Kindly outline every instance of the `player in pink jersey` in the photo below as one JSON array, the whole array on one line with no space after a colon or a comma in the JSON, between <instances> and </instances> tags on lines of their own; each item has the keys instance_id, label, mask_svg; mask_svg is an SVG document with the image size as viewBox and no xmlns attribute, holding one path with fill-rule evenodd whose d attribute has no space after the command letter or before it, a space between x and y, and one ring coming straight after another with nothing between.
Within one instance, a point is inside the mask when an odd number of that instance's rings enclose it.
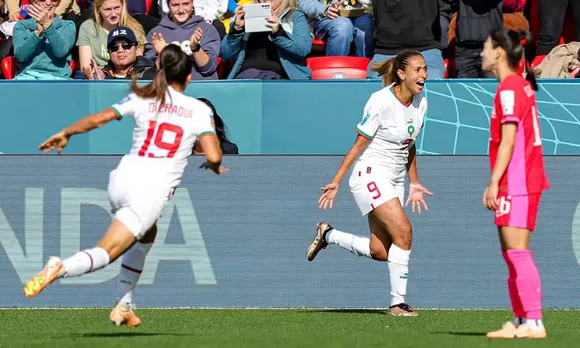
<instances>
[{"instance_id":1,"label":"player in pink jersey","mask_svg":"<svg viewBox=\"0 0 580 348\"><path fill-rule=\"evenodd\" d=\"M495 223L498 227L503 257L508 267L509 276L507 281L511 303L515 318L513 322L507 322L501 329L487 333L488 338L545 338L547 334L542 321L541 292L541 279L529 248L530 233L535 229L537 211L542 191L548 189L549 185L544 171L543 154L535 92L537 85L530 64L535 56L535 45L531 33L514 31L509 29L502 29L492 33L487 40L481 53L483 69L494 74L499 80L490 121L490 141L489 148L492 173L490 181L483 195L483 203L490 210L495 212ZM523 55L526 66L526 79L517 74L516 69Z\"/></svg>"},{"instance_id":2,"label":"player in pink jersey","mask_svg":"<svg viewBox=\"0 0 580 348\"><path fill-rule=\"evenodd\" d=\"M144 87L139 87L133 78L132 93L122 101L100 112L88 116L52 136L38 148L47 152L55 149L60 153L72 135L83 133L102 126L113 120L127 116L135 118L132 149L110 174L108 192L114 215L114 220L96 247L81 251L64 260L51 256L43 270L28 281L23 289L26 297L36 296L49 284L61 277L75 277L103 268L124 254L120 277L130 286L120 290L130 292L139 278L145 259L157 232L156 223L180 182L194 143L197 139L202 146L207 161L201 167L222 175L226 170L221 165L222 152L215 132L210 108L203 103L182 93L191 80L192 60L176 45L167 45L159 55L160 70L153 81ZM111 312L110 319L118 325L138 326L140 322L126 302L119 302Z\"/></svg>"}]
</instances>

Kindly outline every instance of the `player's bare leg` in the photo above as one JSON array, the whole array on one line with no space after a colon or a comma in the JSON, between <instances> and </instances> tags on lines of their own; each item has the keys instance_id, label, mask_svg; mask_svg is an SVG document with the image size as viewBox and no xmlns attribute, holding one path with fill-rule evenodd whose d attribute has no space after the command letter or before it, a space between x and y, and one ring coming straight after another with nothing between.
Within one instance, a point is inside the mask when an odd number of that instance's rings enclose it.
<instances>
[{"instance_id":1,"label":"player's bare leg","mask_svg":"<svg viewBox=\"0 0 580 348\"><path fill-rule=\"evenodd\" d=\"M45 267L25 284L24 291L25 296L30 298L36 296L47 286L57 279L64 277L73 277L78 276L95 271L104 267L115 260L130 247L135 243L135 238L132 232L122 223L115 218L101 240L95 248L80 251L63 261L58 257L50 257Z\"/></svg>"},{"instance_id":2,"label":"player's bare leg","mask_svg":"<svg viewBox=\"0 0 580 348\"><path fill-rule=\"evenodd\" d=\"M118 282L116 298L116 303L109 316L110 321L118 326L122 325L126 325L130 327L135 327L141 324L141 320L134 312L133 296L133 291L142 273L146 257L154 242L157 232L157 227L155 223L145 234L142 239L133 245L123 256Z\"/></svg>"},{"instance_id":3,"label":"player's bare leg","mask_svg":"<svg viewBox=\"0 0 580 348\"><path fill-rule=\"evenodd\" d=\"M405 302L406 291L408 278L408 267L411 249L412 239L412 230L411 225L403 208L398 198L394 198L374 209L369 215L371 229L380 229L388 234L391 242L388 250L387 257L389 268L391 291L391 303L388 311L390 315L397 316L418 316L419 314L411 309L409 305Z\"/></svg>"},{"instance_id":4,"label":"player's bare leg","mask_svg":"<svg viewBox=\"0 0 580 348\"><path fill-rule=\"evenodd\" d=\"M493 338L544 338L548 336L542 320L541 295L541 283L539 273L533 260L529 247L530 230L511 227L500 227L499 233L502 250L509 270L508 287L515 318L513 322L507 323L500 330L489 332L486 337Z\"/></svg>"}]
</instances>

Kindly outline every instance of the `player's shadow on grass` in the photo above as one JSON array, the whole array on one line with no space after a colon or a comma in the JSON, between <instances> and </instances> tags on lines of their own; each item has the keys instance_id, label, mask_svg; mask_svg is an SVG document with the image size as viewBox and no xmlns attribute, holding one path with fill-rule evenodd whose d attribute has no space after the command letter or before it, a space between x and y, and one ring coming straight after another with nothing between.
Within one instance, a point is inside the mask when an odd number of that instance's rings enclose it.
<instances>
[{"instance_id":1,"label":"player's shadow on grass","mask_svg":"<svg viewBox=\"0 0 580 348\"><path fill-rule=\"evenodd\" d=\"M193 336L192 334L178 333L165 333L131 332L104 332L100 333L82 333L67 335L66 338L105 338L110 337L108 338L121 337L134 337L155 336ZM62 338L66 336L60 336L57 338Z\"/></svg>"},{"instance_id":2,"label":"player's shadow on grass","mask_svg":"<svg viewBox=\"0 0 580 348\"><path fill-rule=\"evenodd\" d=\"M431 334L451 335L456 336L482 336L482 337L486 336L486 333L484 332L431 332Z\"/></svg>"},{"instance_id":3,"label":"player's shadow on grass","mask_svg":"<svg viewBox=\"0 0 580 348\"><path fill-rule=\"evenodd\" d=\"M341 314L371 314L386 315L388 314L386 310L363 309L311 309L309 310L301 310L297 312L302 313L327 313L336 314L334 313Z\"/></svg>"}]
</instances>

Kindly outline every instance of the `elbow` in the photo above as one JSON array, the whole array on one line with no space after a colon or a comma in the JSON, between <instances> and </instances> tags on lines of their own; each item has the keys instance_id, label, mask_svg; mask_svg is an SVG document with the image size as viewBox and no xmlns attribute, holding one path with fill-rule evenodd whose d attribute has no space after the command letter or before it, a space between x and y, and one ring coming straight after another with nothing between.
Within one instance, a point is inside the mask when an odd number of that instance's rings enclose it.
<instances>
[{"instance_id":1,"label":"elbow","mask_svg":"<svg viewBox=\"0 0 580 348\"><path fill-rule=\"evenodd\" d=\"M226 60L229 60L233 58L233 54L234 50L229 47L230 46L223 44L225 45L221 45L220 54L221 57ZM225 40L228 38L226 37L224 40Z\"/></svg>"},{"instance_id":2,"label":"elbow","mask_svg":"<svg viewBox=\"0 0 580 348\"><path fill-rule=\"evenodd\" d=\"M206 158L208 163L217 166L221 164L222 160L222 154L221 150L216 151L211 153L206 153Z\"/></svg>"},{"instance_id":3,"label":"elbow","mask_svg":"<svg viewBox=\"0 0 580 348\"><path fill-rule=\"evenodd\" d=\"M500 144L500 148L501 147L511 152L512 152L515 146L515 139L504 138L501 142Z\"/></svg>"},{"instance_id":4,"label":"elbow","mask_svg":"<svg viewBox=\"0 0 580 348\"><path fill-rule=\"evenodd\" d=\"M296 53L299 57L304 58L305 58L310 54L311 50L311 43L310 41L307 43L302 43L299 45Z\"/></svg>"},{"instance_id":5,"label":"elbow","mask_svg":"<svg viewBox=\"0 0 580 348\"><path fill-rule=\"evenodd\" d=\"M210 58L209 62L205 65L201 67L199 67L199 72L202 76L206 77L210 76L216 72L217 68L217 63Z\"/></svg>"}]
</instances>

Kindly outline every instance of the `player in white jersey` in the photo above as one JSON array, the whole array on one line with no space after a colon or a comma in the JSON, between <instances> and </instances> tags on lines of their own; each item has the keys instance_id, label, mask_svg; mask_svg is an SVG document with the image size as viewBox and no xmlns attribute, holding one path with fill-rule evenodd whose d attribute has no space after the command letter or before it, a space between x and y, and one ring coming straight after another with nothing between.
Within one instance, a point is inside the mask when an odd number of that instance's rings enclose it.
<instances>
[{"instance_id":1,"label":"player in white jersey","mask_svg":"<svg viewBox=\"0 0 580 348\"><path fill-rule=\"evenodd\" d=\"M83 250L64 260L57 257L50 257L44 269L25 284L24 293L26 297L36 296L49 284L60 277L75 277L101 269L128 251L123 258L120 278L129 283L122 291L126 294L133 289L143 268L145 257L156 237L156 222L181 180L195 141L199 140L207 160L201 167L222 174L227 170L220 166L222 155L214 127L210 108L194 98L182 94L191 79L192 60L176 45L167 45L159 55L160 70L154 80L147 86L139 87L133 78L132 93L120 102L105 110L85 117L51 137L38 148L47 152L55 149L60 153L72 135L83 133L102 126L115 119L132 116L135 120L131 151L122 158L116 169L110 173L108 191L114 218L109 228L95 248ZM111 314L111 320L118 324L137 325L141 322L133 313L125 298L121 298Z\"/></svg>"},{"instance_id":2,"label":"player in white jersey","mask_svg":"<svg viewBox=\"0 0 580 348\"><path fill-rule=\"evenodd\" d=\"M403 208L404 184L405 170L409 174L410 190L407 204L412 201L412 211L421 212L421 204L428 209L422 194L432 194L420 184L417 171L415 141L422 127L427 109L427 102L422 93L427 77L427 65L421 54L415 51L406 51L373 67L383 79L384 88L374 93L366 104L362 120L354 129L358 134L354 144L347 154L332 182L322 188L324 192L319 199L320 208L325 209L332 206L342 180L362 152L352 171L349 182L350 189L363 216L367 215L370 229L370 238L364 238L334 229L326 222L317 223L317 233L307 252L307 260L312 261L318 252L329 244L336 244L357 255L380 261L388 261L391 285L391 302L388 313L397 316L418 316L417 312L413 311L405 301L412 234L411 225Z\"/></svg>"}]
</instances>

